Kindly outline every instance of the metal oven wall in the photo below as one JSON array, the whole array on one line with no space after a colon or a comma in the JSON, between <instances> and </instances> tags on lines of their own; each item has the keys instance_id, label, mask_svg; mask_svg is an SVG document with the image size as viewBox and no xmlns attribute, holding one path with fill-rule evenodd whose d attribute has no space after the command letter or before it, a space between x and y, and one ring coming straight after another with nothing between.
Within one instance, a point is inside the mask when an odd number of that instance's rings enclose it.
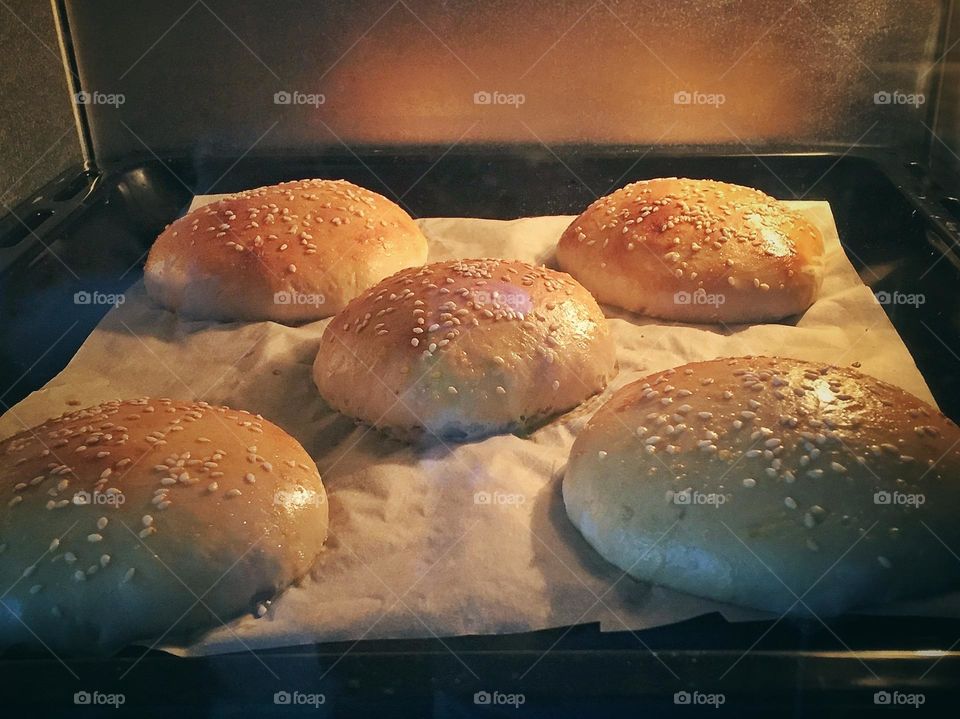
<instances>
[{"instance_id":1,"label":"metal oven wall","mask_svg":"<svg viewBox=\"0 0 960 719\"><path fill-rule=\"evenodd\" d=\"M930 147L931 157L931 173L944 187L953 187L953 200L950 208L956 218L960 220L960 148L960 7L955 2L948 10L942 45L944 49L938 56L939 72L939 85Z\"/></svg>"},{"instance_id":2,"label":"metal oven wall","mask_svg":"<svg viewBox=\"0 0 960 719\"><path fill-rule=\"evenodd\" d=\"M51 5L37 0L4 0L0 5L0 51L4 55L0 65L0 178L0 216L60 172L83 161Z\"/></svg>"},{"instance_id":3,"label":"metal oven wall","mask_svg":"<svg viewBox=\"0 0 960 719\"><path fill-rule=\"evenodd\" d=\"M66 16L75 47L81 85L92 97L83 108L96 156L101 162L168 154L191 157L306 151L327 145L497 143L610 143L721 146L757 151L776 148L845 149L855 144L897 146L921 160L929 148L945 27L950 14L949 0L708 0L674 3L651 0L500 0L496 2L387 0L250 2L245 0L105 0L97 2L66 1ZM956 142L956 114L944 135L946 142Z\"/></svg>"}]
</instances>

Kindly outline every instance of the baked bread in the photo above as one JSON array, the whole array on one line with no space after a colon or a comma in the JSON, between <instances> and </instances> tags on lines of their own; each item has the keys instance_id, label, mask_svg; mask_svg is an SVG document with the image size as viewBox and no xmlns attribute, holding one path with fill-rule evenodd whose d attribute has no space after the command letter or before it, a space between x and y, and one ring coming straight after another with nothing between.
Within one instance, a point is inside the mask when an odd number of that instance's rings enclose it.
<instances>
[{"instance_id":1,"label":"baked bread","mask_svg":"<svg viewBox=\"0 0 960 719\"><path fill-rule=\"evenodd\" d=\"M111 402L66 414L0 442L0 584L4 589L0 614L0 646L43 645L58 653L95 654L111 652L135 641L152 641L218 625L246 612L263 612L267 600L306 573L326 540L328 512L324 490L314 462L294 438L259 416L205 403L146 398Z\"/></svg>"},{"instance_id":2,"label":"baked bread","mask_svg":"<svg viewBox=\"0 0 960 719\"><path fill-rule=\"evenodd\" d=\"M161 305L190 318L224 320L270 320L287 323L310 321L336 314L357 294L402 268L425 263L428 243L416 224L400 207L382 196L348 182L313 179L290 182L248 190L190 212L167 227L150 250L145 269L146 291Z\"/></svg>"},{"instance_id":3,"label":"baked bread","mask_svg":"<svg viewBox=\"0 0 960 719\"><path fill-rule=\"evenodd\" d=\"M636 182L597 200L569 226L560 239L557 254L558 265L588 288L600 302L662 319L700 323L749 323L775 320L804 312L815 300L821 284L824 263L822 237L814 225L782 203L757 190L715 181L668 178Z\"/></svg>"},{"instance_id":4,"label":"baked bread","mask_svg":"<svg viewBox=\"0 0 960 719\"><path fill-rule=\"evenodd\" d=\"M605 318L591 295L568 275L515 260L481 259L445 261L401 271L359 296L327 325L314 366L314 380L325 401L342 413L409 440L429 435L445 439L463 440L499 432L529 430L544 419L574 407L601 390L616 373L615 346Z\"/></svg>"},{"instance_id":5,"label":"baked bread","mask_svg":"<svg viewBox=\"0 0 960 719\"><path fill-rule=\"evenodd\" d=\"M947 547L960 547L960 526L953 512L960 503L960 429L943 415L907 392L853 370L782 358L744 357L687 364L627 385L598 410L573 445L562 488L567 514L586 539L604 558L636 578L717 600L780 613L834 615L862 605L940 592L960 585L960 565Z\"/></svg>"}]
</instances>

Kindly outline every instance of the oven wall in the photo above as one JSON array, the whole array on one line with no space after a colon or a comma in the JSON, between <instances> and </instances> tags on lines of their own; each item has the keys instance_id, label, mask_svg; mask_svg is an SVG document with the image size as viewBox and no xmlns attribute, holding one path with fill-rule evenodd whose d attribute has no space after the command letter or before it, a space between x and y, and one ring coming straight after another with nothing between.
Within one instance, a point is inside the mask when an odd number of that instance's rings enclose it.
<instances>
[{"instance_id":1,"label":"oven wall","mask_svg":"<svg viewBox=\"0 0 960 719\"><path fill-rule=\"evenodd\" d=\"M0 49L3 59L0 64L0 211L1 215L67 168L82 163L81 147L66 81L51 4L37 0L4 0L0 5Z\"/></svg>"},{"instance_id":2,"label":"oven wall","mask_svg":"<svg viewBox=\"0 0 960 719\"><path fill-rule=\"evenodd\" d=\"M97 158L102 162L153 156L236 156L245 153L302 152L329 145L499 143L626 143L644 146L721 146L749 152L788 148L845 150L857 144L897 146L916 159L925 159L941 30L948 13L947 0L705 0L664 4L661 0L501 0L479 3L469 0L355 0L351 2L215 0L103 0L95 2L66 1L83 87L103 100L85 105Z\"/></svg>"},{"instance_id":3,"label":"oven wall","mask_svg":"<svg viewBox=\"0 0 960 719\"><path fill-rule=\"evenodd\" d=\"M933 176L953 195L953 201L950 207L956 218L960 222L960 3L954 2L948 14L942 45L944 49L938 57L940 72L940 81L937 111L934 121L934 133L931 143L931 167Z\"/></svg>"}]
</instances>

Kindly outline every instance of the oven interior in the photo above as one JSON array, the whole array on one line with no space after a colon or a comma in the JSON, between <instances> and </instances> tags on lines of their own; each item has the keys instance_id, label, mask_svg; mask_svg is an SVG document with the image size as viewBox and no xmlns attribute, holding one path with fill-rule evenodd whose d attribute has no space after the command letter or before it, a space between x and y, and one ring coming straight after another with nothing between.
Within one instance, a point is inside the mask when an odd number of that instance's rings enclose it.
<instances>
[{"instance_id":1,"label":"oven interior","mask_svg":"<svg viewBox=\"0 0 960 719\"><path fill-rule=\"evenodd\" d=\"M523 0L479 6L469 2L239 3L53 2L46 22L62 42L62 107L18 84L10 91L27 109L69 116L77 146L61 154L70 164L57 174L43 161L7 194L0 229L0 406L6 410L61 370L109 308L92 305L61 311L79 289L121 292L142 277L143 260L155 236L200 194L229 192L299 177L345 178L394 199L416 217L452 216L498 218L578 213L595 198L633 180L662 176L709 178L753 186L777 197L828 200L847 255L870 290L925 294L922 306L883 306L947 416L960 421L960 182L960 7L950 1L894 0L681 3L671 9L646 1L544 4ZM960 621L855 616L823 624L814 620L731 624L712 614L681 624L638 632L601 633L590 625L517 635L328 644L188 660L130 649L113 658L79 662L78 671L124 687L130 702L172 712L188 707L224 714L273 709L263 687L280 689L295 678L321 676L343 711L466 716L483 685L524 686L527 713L580 716L599 708L675 711L669 694L688 687L724 692L749 714L791 704L798 715L846 712L877 687L923 688L929 707L953 702ZM60 713L74 680L49 654L2 656L5 704ZM522 104L488 107L474 93L499 92L526 96ZM276 104L276 92L323 93L314 105ZM124 95L123 104L70 103L77 92ZM55 674L64 680L57 692L21 691ZM697 93L715 96L713 105L696 105ZM466 656L482 682L457 659ZM530 656L544 657L528 675Z\"/></svg>"}]
</instances>

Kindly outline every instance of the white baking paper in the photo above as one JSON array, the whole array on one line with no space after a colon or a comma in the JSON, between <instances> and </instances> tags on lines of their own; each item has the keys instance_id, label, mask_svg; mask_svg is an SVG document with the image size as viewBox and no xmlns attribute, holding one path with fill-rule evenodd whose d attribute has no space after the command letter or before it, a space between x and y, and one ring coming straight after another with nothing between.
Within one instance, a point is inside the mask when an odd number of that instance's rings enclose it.
<instances>
[{"instance_id":1,"label":"white baking paper","mask_svg":"<svg viewBox=\"0 0 960 719\"><path fill-rule=\"evenodd\" d=\"M68 410L109 399L148 395L204 400L260 413L295 436L316 460L329 495L332 534L310 578L280 595L263 618L243 617L189 645L164 647L180 654L208 654L324 641L508 633L598 621L604 630L643 629L718 611L733 622L770 616L636 582L597 556L566 518L560 492L562 473L572 441L589 416L618 386L684 362L745 354L771 354L839 364L860 363L862 370L900 386L932 403L932 396L903 343L844 253L826 202L792 203L818 225L826 240L826 274L820 298L802 317L790 323L729 327L671 324L605 308L617 340L620 375L606 393L527 437L499 436L461 445L410 446L360 426L328 409L311 381L311 367L326 320L294 328L272 323L223 323L184 321L150 303L140 281L128 290L125 303L108 313L62 373L0 418L0 436L6 436ZM419 222L430 242L430 259L502 256L552 265L554 245L572 217L541 217L503 221L455 218L424 219ZM950 596L881 611L958 616L960 599ZM197 198L194 207L217 198Z\"/></svg>"}]
</instances>

